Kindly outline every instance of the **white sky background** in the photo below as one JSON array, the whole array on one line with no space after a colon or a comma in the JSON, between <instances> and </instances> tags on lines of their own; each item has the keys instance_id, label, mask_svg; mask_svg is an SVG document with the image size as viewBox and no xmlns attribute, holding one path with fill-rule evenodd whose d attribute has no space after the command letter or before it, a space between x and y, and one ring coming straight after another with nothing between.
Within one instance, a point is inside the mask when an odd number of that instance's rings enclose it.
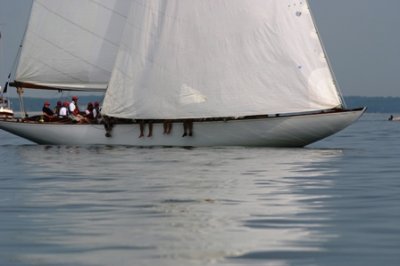
<instances>
[{"instance_id":1,"label":"white sky background","mask_svg":"<svg viewBox=\"0 0 400 266\"><path fill-rule=\"evenodd\" d=\"M309 0L314 15L334 71L344 96L391 96L400 97L400 0ZM22 36L24 32L30 9L31 0L0 0L0 29L2 36L0 43L0 85L4 86L5 81L15 59ZM15 88L9 88L9 95L15 96ZM27 91L26 96L34 95Z\"/></svg>"}]
</instances>

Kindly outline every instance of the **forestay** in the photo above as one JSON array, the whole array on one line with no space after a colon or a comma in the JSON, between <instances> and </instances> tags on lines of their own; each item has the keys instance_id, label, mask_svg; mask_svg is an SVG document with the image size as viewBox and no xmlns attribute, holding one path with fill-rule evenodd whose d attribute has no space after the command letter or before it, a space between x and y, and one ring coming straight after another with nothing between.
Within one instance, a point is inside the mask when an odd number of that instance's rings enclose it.
<instances>
[{"instance_id":1,"label":"forestay","mask_svg":"<svg viewBox=\"0 0 400 266\"><path fill-rule=\"evenodd\" d=\"M44 87L83 90L102 90L106 89L114 64L123 30L131 4L131 0L34 0L19 62L16 73L16 82L26 83L31 87Z\"/></svg>"},{"instance_id":2,"label":"forestay","mask_svg":"<svg viewBox=\"0 0 400 266\"><path fill-rule=\"evenodd\" d=\"M134 0L132 4L115 66L104 102L103 113L110 116L126 118L160 119L218 117L300 112L333 108L341 105L341 98L336 87L310 12L308 3L304 0Z\"/></svg>"}]
</instances>

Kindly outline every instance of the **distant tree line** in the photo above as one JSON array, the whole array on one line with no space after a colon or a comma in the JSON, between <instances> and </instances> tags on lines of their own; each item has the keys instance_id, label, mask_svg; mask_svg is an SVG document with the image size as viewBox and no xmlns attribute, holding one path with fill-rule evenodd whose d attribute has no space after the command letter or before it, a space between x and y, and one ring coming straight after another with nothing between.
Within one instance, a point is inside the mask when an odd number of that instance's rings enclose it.
<instances>
[{"instance_id":1,"label":"distant tree line","mask_svg":"<svg viewBox=\"0 0 400 266\"><path fill-rule=\"evenodd\" d=\"M400 113L400 97L372 97L350 96L345 96L344 99L347 105L347 107L352 108L360 107L364 106L368 107L367 111L371 113ZM55 98L50 99L25 97L24 99L25 109L28 111L41 111L44 101L46 100L50 101L52 107L54 107L59 99ZM97 101L102 102L102 97L98 96L79 96L79 102L81 106L86 106L87 103ZM10 98L11 103L12 107L16 112L20 110L19 98Z\"/></svg>"},{"instance_id":2,"label":"distant tree line","mask_svg":"<svg viewBox=\"0 0 400 266\"><path fill-rule=\"evenodd\" d=\"M348 96L343 98L349 108L354 108L364 106L368 107L367 111L371 113L400 113L400 97L370 97L352 96Z\"/></svg>"}]
</instances>

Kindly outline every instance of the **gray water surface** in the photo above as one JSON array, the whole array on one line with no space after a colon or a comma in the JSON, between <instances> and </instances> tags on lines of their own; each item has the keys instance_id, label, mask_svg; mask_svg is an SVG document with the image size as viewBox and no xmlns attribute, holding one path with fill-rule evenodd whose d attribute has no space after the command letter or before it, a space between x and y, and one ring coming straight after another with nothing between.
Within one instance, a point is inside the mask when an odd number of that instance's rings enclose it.
<instances>
[{"instance_id":1,"label":"gray water surface","mask_svg":"<svg viewBox=\"0 0 400 266\"><path fill-rule=\"evenodd\" d=\"M0 265L224 265L400 265L400 123L386 121L386 115L367 114L359 121L337 135L303 149L282 149L237 147L191 148L147 148L92 146L42 146L29 143L2 131L0 137Z\"/></svg>"}]
</instances>

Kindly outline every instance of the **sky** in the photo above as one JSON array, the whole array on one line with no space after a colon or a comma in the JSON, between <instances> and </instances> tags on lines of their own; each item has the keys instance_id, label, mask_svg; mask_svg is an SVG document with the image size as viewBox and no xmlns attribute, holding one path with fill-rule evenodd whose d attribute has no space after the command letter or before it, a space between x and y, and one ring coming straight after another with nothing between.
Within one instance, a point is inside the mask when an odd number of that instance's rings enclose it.
<instances>
[{"instance_id":1,"label":"sky","mask_svg":"<svg viewBox=\"0 0 400 266\"><path fill-rule=\"evenodd\" d=\"M400 97L400 32L398 28L400 24L400 0L309 0L319 31L341 91L344 96L385 96ZM0 0L0 29L2 36L0 43L0 83L3 87L7 77L11 69L21 41L29 15L31 0ZM10 95L13 95L14 88L10 88Z\"/></svg>"}]
</instances>

